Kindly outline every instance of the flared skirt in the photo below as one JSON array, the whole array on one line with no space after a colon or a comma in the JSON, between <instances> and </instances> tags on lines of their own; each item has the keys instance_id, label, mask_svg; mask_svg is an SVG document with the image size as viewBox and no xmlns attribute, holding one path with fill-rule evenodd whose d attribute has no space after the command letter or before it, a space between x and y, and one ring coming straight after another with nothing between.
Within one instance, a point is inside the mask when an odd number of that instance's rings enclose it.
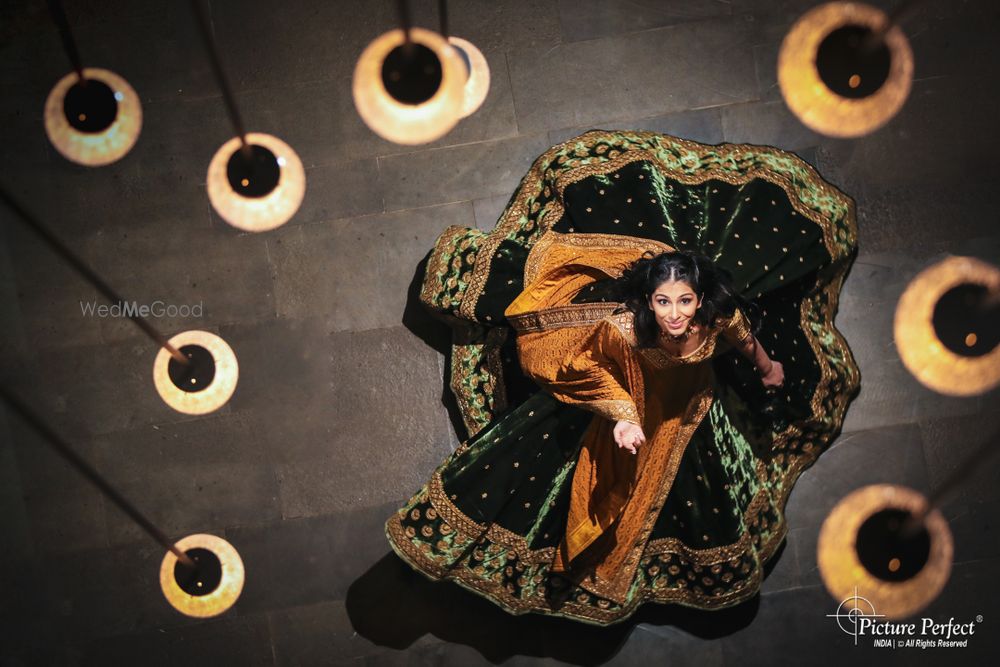
<instances>
[{"instance_id":1,"label":"flared skirt","mask_svg":"<svg viewBox=\"0 0 1000 667\"><path fill-rule=\"evenodd\" d=\"M411 566L434 579L455 581L515 614L537 612L603 625L624 620L644 602L674 603L708 610L736 605L758 592L764 567L788 531L783 509L797 478L834 441L861 380L849 347L833 325L841 286L857 251L853 202L795 155L769 147L726 144L712 147L655 133L592 131L550 149L533 164L492 232L453 227L440 236L430 256L420 300L452 324L451 384L469 435L385 526L391 547ZM502 313L522 288L528 250L549 229L564 233L628 235L706 254L731 273L736 287L760 306L765 317L757 338L785 368L785 386L775 394L765 392L750 362L731 352L712 359L713 396L710 408L691 436L625 599L613 601L584 588L568 573L552 573L552 560L564 530L574 466L593 413L559 402L526 379L518 367L514 336ZM579 300L603 300L600 285Z\"/></svg>"}]
</instances>

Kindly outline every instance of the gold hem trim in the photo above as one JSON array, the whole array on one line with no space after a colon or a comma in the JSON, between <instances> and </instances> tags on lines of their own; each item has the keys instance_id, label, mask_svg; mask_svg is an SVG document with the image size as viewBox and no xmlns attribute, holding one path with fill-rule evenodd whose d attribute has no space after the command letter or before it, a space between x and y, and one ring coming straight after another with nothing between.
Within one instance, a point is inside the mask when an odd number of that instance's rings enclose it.
<instances>
[{"instance_id":1,"label":"gold hem trim","mask_svg":"<svg viewBox=\"0 0 1000 667\"><path fill-rule=\"evenodd\" d=\"M518 333L595 324L622 305L618 303L605 302L607 303L584 303L558 306L539 311L534 311L507 317L508 324Z\"/></svg>"}]
</instances>

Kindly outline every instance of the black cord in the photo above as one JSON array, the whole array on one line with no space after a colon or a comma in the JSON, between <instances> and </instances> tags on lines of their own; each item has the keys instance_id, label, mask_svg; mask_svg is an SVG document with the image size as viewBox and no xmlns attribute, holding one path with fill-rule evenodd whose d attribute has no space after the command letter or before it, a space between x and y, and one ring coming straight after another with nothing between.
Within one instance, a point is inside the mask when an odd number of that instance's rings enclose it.
<instances>
[{"instance_id":1,"label":"black cord","mask_svg":"<svg viewBox=\"0 0 1000 667\"><path fill-rule=\"evenodd\" d=\"M0 386L0 394L11 407L16 412L32 427L38 432L49 445L93 484L108 498L128 515L136 523L159 543L174 554L186 567L197 568L196 562L184 553L161 531L113 487L91 466L85 461L33 411L5 387Z\"/></svg>"},{"instance_id":2,"label":"black cord","mask_svg":"<svg viewBox=\"0 0 1000 667\"><path fill-rule=\"evenodd\" d=\"M862 49L866 52L874 51L878 46L882 44L886 35L892 28L896 27L902 18L920 2L920 0L902 0L887 15L885 24L880 28L872 31L862 45Z\"/></svg>"},{"instance_id":3,"label":"black cord","mask_svg":"<svg viewBox=\"0 0 1000 667\"><path fill-rule=\"evenodd\" d=\"M228 111L231 121L244 149L248 147L244 122L235 101L235 97L224 70L220 54L211 28L210 21L202 0L191 0L191 4L216 79Z\"/></svg>"},{"instance_id":4,"label":"black cord","mask_svg":"<svg viewBox=\"0 0 1000 667\"><path fill-rule=\"evenodd\" d=\"M114 305L124 303L125 299L116 292L70 249L25 208L4 188L0 185L0 199L34 232L85 279L89 282L107 299ZM174 359L186 366L191 363L187 357L171 345L165 337L136 312L129 312L128 317L159 346L168 350Z\"/></svg>"},{"instance_id":5,"label":"black cord","mask_svg":"<svg viewBox=\"0 0 1000 667\"><path fill-rule=\"evenodd\" d=\"M48 0L48 5L54 21L60 33L64 48L73 68L78 75L81 81L84 79L82 61L79 54L76 42L71 31L61 0Z\"/></svg>"},{"instance_id":6,"label":"black cord","mask_svg":"<svg viewBox=\"0 0 1000 667\"><path fill-rule=\"evenodd\" d=\"M983 441L973 453L964 459L950 475L930 493L926 500L926 504L922 510L912 514L902 528L902 533L907 536L912 536L923 526L925 517L947 496L969 478L974 476L978 470L986 467L986 463L1000 450L998 446L999 433L993 433Z\"/></svg>"},{"instance_id":7,"label":"black cord","mask_svg":"<svg viewBox=\"0 0 1000 667\"><path fill-rule=\"evenodd\" d=\"M439 0L438 4L440 24L440 34L447 40L449 33L449 25L447 4L447 0Z\"/></svg>"},{"instance_id":8,"label":"black cord","mask_svg":"<svg viewBox=\"0 0 1000 667\"><path fill-rule=\"evenodd\" d=\"M409 9L409 5L407 0L398 0L397 4L400 20L401 28L404 33L405 44L410 45L412 41L411 38L412 21Z\"/></svg>"}]
</instances>

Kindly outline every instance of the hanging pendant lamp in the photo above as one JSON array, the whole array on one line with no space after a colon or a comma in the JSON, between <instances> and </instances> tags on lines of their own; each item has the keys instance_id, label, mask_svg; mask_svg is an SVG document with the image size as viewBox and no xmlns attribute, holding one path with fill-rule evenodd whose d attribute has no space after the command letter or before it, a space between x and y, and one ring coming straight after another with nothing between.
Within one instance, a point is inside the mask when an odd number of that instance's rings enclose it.
<instances>
[{"instance_id":1,"label":"hanging pendant lamp","mask_svg":"<svg viewBox=\"0 0 1000 667\"><path fill-rule=\"evenodd\" d=\"M159 576L161 589L168 602L178 611L188 616L202 618L217 616L233 606L241 594L245 579L244 565L238 553L230 543L219 537L207 534L194 534L177 541L175 545L197 564L196 568L185 567L172 552L168 551L162 560Z\"/></svg>"},{"instance_id":2,"label":"hanging pendant lamp","mask_svg":"<svg viewBox=\"0 0 1000 667\"><path fill-rule=\"evenodd\" d=\"M161 564L159 577L162 591L172 606L188 616L205 617L218 615L230 608L238 598L244 585L245 574L242 561L234 547L221 538L203 534L192 535L174 543L86 461L42 419L16 396L0 384L0 397L36 431L42 436L42 440L85 478L96 486L102 495L124 512L129 518L168 551Z\"/></svg>"},{"instance_id":3,"label":"hanging pendant lamp","mask_svg":"<svg viewBox=\"0 0 1000 667\"><path fill-rule=\"evenodd\" d=\"M464 39L449 35L448 42L457 49L465 65L468 74L463 91L463 101L460 113L460 118L465 118L471 115L480 108L487 96L490 84L490 72L488 64L482 53L475 45Z\"/></svg>"},{"instance_id":4,"label":"hanging pendant lamp","mask_svg":"<svg viewBox=\"0 0 1000 667\"><path fill-rule=\"evenodd\" d=\"M214 210L229 224L241 230L255 232L269 231L284 224L294 216L303 201L306 187L305 173L301 159L288 144L269 134L247 132L224 68L202 0L191 0L192 8L218 84L236 135L220 147L213 157L208 168L206 183L209 198Z\"/></svg>"},{"instance_id":5,"label":"hanging pendant lamp","mask_svg":"<svg viewBox=\"0 0 1000 667\"><path fill-rule=\"evenodd\" d=\"M894 318L894 331L897 350L905 366L922 384L939 393L955 396L972 396L986 392L1000 384L1000 268L973 258L956 256L943 260L924 270L911 281L898 302Z\"/></svg>"},{"instance_id":6,"label":"hanging pendant lamp","mask_svg":"<svg viewBox=\"0 0 1000 667\"><path fill-rule=\"evenodd\" d=\"M45 129L51 143L66 159L87 166L101 166L117 161L130 151L137 141L142 127L141 103L135 91L122 77L108 70L85 67L82 80L75 71L63 77L51 91L45 103L44 118Z\"/></svg>"},{"instance_id":7,"label":"hanging pendant lamp","mask_svg":"<svg viewBox=\"0 0 1000 667\"><path fill-rule=\"evenodd\" d=\"M301 160L291 147L276 137L261 133L248 133L245 148L240 137L235 137L224 144L214 155L209 166L206 181L209 199L216 212L232 226L247 231L259 232L271 230L287 222L299 209L305 195L305 172Z\"/></svg>"},{"instance_id":8,"label":"hanging pendant lamp","mask_svg":"<svg viewBox=\"0 0 1000 667\"><path fill-rule=\"evenodd\" d=\"M361 54L354 71L352 88L356 108L363 121L379 136L398 144L415 145L433 141L443 136L457 124L463 109L466 78L466 68L457 50L438 34L428 30L414 27L407 30L397 29L385 33L372 42Z\"/></svg>"},{"instance_id":9,"label":"hanging pendant lamp","mask_svg":"<svg viewBox=\"0 0 1000 667\"><path fill-rule=\"evenodd\" d=\"M85 166L101 166L117 161L130 151L137 141L142 128L142 113L140 100L136 92L124 78L106 69L84 67L62 5L61 0L49 0L49 6L62 40L64 49L71 62L74 71L60 79L49 93L44 108L44 124L47 136L59 153L69 160Z\"/></svg>"},{"instance_id":10,"label":"hanging pendant lamp","mask_svg":"<svg viewBox=\"0 0 1000 667\"><path fill-rule=\"evenodd\" d=\"M223 406L234 391L238 374L236 359L231 349L223 340L208 332L190 331L174 337L176 345L157 330L136 310L127 310L127 315L160 349L154 365L154 385L166 402L180 411L195 414L202 414ZM112 304L130 303L112 288L5 189L0 186L0 201L7 205L25 225L91 284ZM183 345L188 347L184 352L179 347Z\"/></svg>"},{"instance_id":11,"label":"hanging pendant lamp","mask_svg":"<svg viewBox=\"0 0 1000 667\"><path fill-rule=\"evenodd\" d=\"M190 361L186 364L179 363L165 348L159 351L154 362L153 373L154 384L160 396L172 408L184 414L203 414L214 411L224 405L233 394L238 380L238 363L232 348L222 339L208 331L190 330L177 334L168 342Z\"/></svg>"},{"instance_id":12,"label":"hanging pendant lamp","mask_svg":"<svg viewBox=\"0 0 1000 667\"><path fill-rule=\"evenodd\" d=\"M822 525L817 546L818 567L828 592L837 600L845 600L854 595L861 596L873 605L877 613L891 619L907 617L920 611L938 596L949 578L953 556L953 541L947 522L937 509L927 512L914 530L907 530L910 517L927 510L927 499L917 491L897 485L877 484L858 489L844 498L835 506Z\"/></svg>"},{"instance_id":13,"label":"hanging pendant lamp","mask_svg":"<svg viewBox=\"0 0 1000 667\"><path fill-rule=\"evenodd\" d=\"M901 108L910 91L913 75L913 55L904 33L883 11L869 5L855 2L832 2L812 8L794 24L782 43L778 59L778 80L782 94L790 110L807 126L817 132L834 137L857 137L876 130L890 120Z\"/></svg>"}]
</instances>

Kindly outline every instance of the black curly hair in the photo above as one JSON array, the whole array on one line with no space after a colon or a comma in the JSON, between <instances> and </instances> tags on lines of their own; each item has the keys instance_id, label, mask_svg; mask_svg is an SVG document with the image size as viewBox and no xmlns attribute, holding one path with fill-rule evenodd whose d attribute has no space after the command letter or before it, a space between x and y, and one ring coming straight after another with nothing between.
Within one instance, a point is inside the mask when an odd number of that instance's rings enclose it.
<instances>
[{"instance_id":1,"label":"black curly hair","mask_svg":"<svg viewBox=\"0 0 1000 667\"><path fill-rule=\"evenodd\" d=\"M616 281L618 300L634 313L634 330L640 347L656 347L660 330L649 304L652 293L664 282L675 280L687 283L703 300L693 317L694 321L706 327L715 326L718 317L731 317L738 307L749 319L752 332L756 335L761 325L760 308L756 303L743 297L733 288L731 274L704 255L685 251L675 251L656 254L649 250L644 256L625 269L622 276Z\"/></svg>"}]
</instances>

